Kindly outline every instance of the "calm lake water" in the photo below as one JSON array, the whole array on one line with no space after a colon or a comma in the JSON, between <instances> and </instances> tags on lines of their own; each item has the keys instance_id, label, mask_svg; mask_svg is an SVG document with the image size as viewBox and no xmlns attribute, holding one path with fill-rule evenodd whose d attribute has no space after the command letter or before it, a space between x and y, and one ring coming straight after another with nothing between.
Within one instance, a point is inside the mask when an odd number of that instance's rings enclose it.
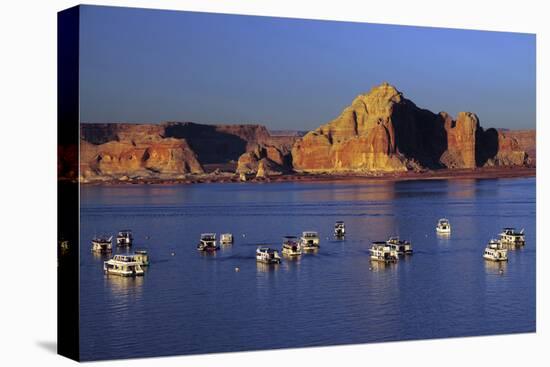
<instances>
[{"instance_id":1,"label":"calm lake water","mask_svg":"<svg viewBox=\"0 0 550 367\"><path fill-rule=\"evenodd\" d=\"M515 179L388 182L372 184L362 183L306 183L86 186L81 187L81 358L85 360L266 349L526 332L535 332L535 178ZM127 227L134 230L135 248L147 248L151 257L151 264L143 277L127 279L103 274L102 266L105 259L90 252L90 241L94 234L114 233ZM280 249L283 235L297 235L305 230L317 230L321 237L321 247L317 254L306 254L294 261L283 259L282 264L269 266L255 263L255 250L258 244L269 244ZM481 256L486 243L506 226L525 228L527 245L522 249L510 251L508 264L487 263ZM383 265L369 262L370 241L387 239L391 234L412 241L415 253L395 264ZM201 232L233 232L236 242L213 255L200 254L195 248ZM450 218L453 234L447 238L437 237L434 227L440 217ZM336 220L346 221L347 237L342 241L333 239L333 225Z\"/></svg>"}]
</instances>

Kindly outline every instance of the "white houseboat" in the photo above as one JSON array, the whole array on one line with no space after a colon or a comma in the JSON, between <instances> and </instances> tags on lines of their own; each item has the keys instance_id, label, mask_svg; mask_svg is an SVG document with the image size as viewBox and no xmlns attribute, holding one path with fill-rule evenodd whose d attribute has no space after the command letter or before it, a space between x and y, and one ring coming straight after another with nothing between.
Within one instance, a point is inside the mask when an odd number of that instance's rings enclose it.
<instances>
[{"instance_id":1,"label":"white houseboat","mask_svg":"<svg viewBox=\"0 0 550 367\"><path fill-rule=\"evenodd\" d=\"M503 245L524 246L525 244L525 237L524 230L517 232L514 228L510 227L508 228L504 228L502 232L499 235L499 240Z\"/></svg>"},{"instance_id":2,"label":"white houseboat","mask_svg":"<svg viewBox=\"0 0 550 367\"><path fill-rule=\"evenodd\" d=\"M448 219L444 218L441 219L440 218L436 226L436 232L442 234L450 234L451 232L451 225Z\"/></svg>"},{"instance_id":3,"label":"white houseboat","mask_svg":"<svg viewBox=\"0 0 550 367\"><path fill-rule=\"evenodd\" d=\"M197 246L197 250L202 251L211 252L215 251L219 249L219 247L217 244L216 238L216 234L214 233L202 233L200 239L199 243Z\"/></svg>"},{"instance_id":4,"label":"white houseboat","mask_svg":"<svg viewBox=\"0 0 550 367\"><path fill-rule=\"evenodd\" d=\"M304 231L300 239L300 244L302 248L302 250L306 251L315 250L319 248L320 246L320 240L317 232L313 231Z\"/></svg>"},{"instance_id":5,"label":"white houseboat","mask_svg":"<svg viewBox=\"0 0 550 367\"><path fill-rule=\"evenodd\" d=\"M96 253L108 253L112 252L112 235L111 237L101 236L97 236L92 239L92 246L91 250Z\"/></svg>"},{"instance_id":6,"label":"white houseboat","mask_svg":"<svg viewBox=\"0 0 550 367\"><path fill-rule=\"evenodd\" d=\"M134 259L142 266L148 266L149 264L149 256L147 251L145 250L137 250L135 251L134 252Z\"/></svg>"},{"instance_id":7,"label":"white houseboat","mask_svg":"<svg viewBox=\"0 0 550 367\"><path fill-rule=\"evenodd\" d=\"M302 254L301 244L297 241L297 237L293 236L285 236L283 242L282 249L282 253L283 255L292 256L298 256Z\"/></svg>"},{"instance_id":8,"label":"white houseboat","mask_svg":"<svg viewBox=\"0 0 550 367\"><path fill-rule=\"evenodd\" d=\"M222 233L220 237L220 242L222 245L226 245L233 244L233 235L230 233Z\"/></svg>"},{"instance_id":9,"label":"white houseboat","mask_svg":"<svg viewBox=\"0 0 550 367\"><path fill-rule=\"evenodd\" d=\"M120 230L117 235L116 242L118 247L131 247L133 243L133 238L132 231L130 230Z\"/></svg>"},{"instance_id":10,"label":"white houseboat","mask_svg":"<svg viewBox=\"0 0 550 367\"><path fill-rule=\"evenodd\" d=\"M257 262L263 263L266 264L277 264L281 262L281 259L278 253L278 251L267 247L261 247L256 249L256 258Z\"/></svg>"},{"instance_id":11,"label":"white houseboat","mask_svg":"<svg viewBox=\"0 0 550 367\"><path fill-rule=\"evenodd\" d=\"M390 237L386 243L391 249L396 251L398 255L405 255L412 254L413 252L412 246L410 242L405 240L400 240L400 238L398 237Z\"/></svg>"},{"instance_id":12,"label":"white houseboat","mask_svg":"<svg viewBox=\"0 0 550 367\"><path fill-rule=\"evenodd\" d=\"M484 251L483 257L487 260L496 261L508 261L508 250L504 248L502 244L498 240L492 239L488 244Z\"/></svg>"},{"instance_id":13,"label":"white houseboat","mask_svg":"<svg viewBox=\"0 0 550 367\"><path fill-rule=\"evenodd\" d=\"M117 275L122 276L140 276L144 274L144 271L140 263L136 259L134 255L126 255L118 254L111 259L104 262L104 269L105 273Z\"/></svg>"},{"instance_id":14,"label":"white houseboat","mask_svg":"<svg viewBox=\"0 0 550 367\"><path fill-rule=\"evenodd\" d=\"M398 260L398 256L397 251L388 246L386 242L382 242L373 242L370 251L370 256L371 260L375 261L386 262L395 262Z\"/></svg>"},{"instance_id":15,"label":"white houseboat","mask_svg":"<svg viewBox=\"0 0 550 367\"><path fill-rule=\"evenodd\" d=\"M337 221L334 226L334 235L337 237L344 237L345 235L345 225L343 221Z\"/></svg>"}]
</instances>

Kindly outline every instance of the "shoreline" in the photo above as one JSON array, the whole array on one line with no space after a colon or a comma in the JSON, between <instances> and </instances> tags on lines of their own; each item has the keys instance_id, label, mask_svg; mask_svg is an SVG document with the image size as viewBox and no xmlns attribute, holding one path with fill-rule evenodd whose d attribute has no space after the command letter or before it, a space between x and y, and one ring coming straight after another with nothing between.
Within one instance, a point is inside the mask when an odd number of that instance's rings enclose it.
<instances>
[{"instance_id":1,"label":"shoreline","mask_svg":"<svg viewBox=\"0 0 550 367\"><path fill-rule=\"evenodd\" d=\"M144 178L102 179L78 182L83 185L101 186L128 185L171 185L180 184L184 185L218 183L263 183L302 182L310 183L319 182L374 182L395 181L444 180L479 179L523 178L536 177L536 167L517 167L511 168L491 167L489 168L463 169L450 169L432 170L420 172L374 173L365 174L359 173L300 173L286 174L261 178L252 178L242 181L238 174L227 172L193 175L177 178Z\"/></svg>"}]
</instances>

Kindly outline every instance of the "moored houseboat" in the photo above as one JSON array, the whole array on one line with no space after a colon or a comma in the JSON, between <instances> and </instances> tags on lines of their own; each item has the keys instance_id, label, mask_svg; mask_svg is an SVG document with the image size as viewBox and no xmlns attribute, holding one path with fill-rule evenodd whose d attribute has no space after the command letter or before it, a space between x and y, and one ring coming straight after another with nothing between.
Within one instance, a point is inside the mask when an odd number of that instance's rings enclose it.
<instances>
[{"instance_id":1,"label":"moored houseboat","mask_svg":"<svg viewBox=\"0 0 550 367\"><path fill-rule=\"evenodd\" d=\"M317 250L320 246L320 241L318 233L314 231L304 231L300 239L300 243L302 250L306 251Z\"/></svg>"},{"instance_id":2,"label":"moored houseboat","mask_svg":"<svg viewBox=\"0 0 550 367\"><path fill-rule=\"evenodd\" d=\"M230 233L224 233L220 235L220 243L223 245L228 245L233 244L234 238L233 240L233 235Z\"/></svg>"},{"instance_id":3,"label":"moored houseboat","mask_svg":"<svg viewBox=\"0 0 550 367\"><path fill-rule=\"evenodd\" d=\"M389 262L394 262L398 261L398 253L389 246L388 246L386 242L378 241L372 243L370 250L370 258L372 261Z\"/></svg>"},{"instance_id":4,"label":"moored houseboat","mask_svg":"<svg viewBox=\"0 0 550 367\"><path fill-rule=\"evenodd\" d=\"M104 273L122 276L140 276L144 274L144 271L140 263L136 259L134 255L128 255L116 254L113 258L109 260L104 262Z\"/></svg>"},{"instance_id":5,"label":"moored houseboat","mask_svg":"<svg viewBox=\"0 0 550 367\"><path fill-rule=\"evenodd\" d=\"M525 235L523 229L518 232L512 227L503 228L503 231L499 235L499 240L503 245L524 246L525 244Z\"/></svg>"},{"instance_id":6,"label":"moored houseboat","mask_svg":"<svg viewBox=\"0 0 550 367\"><path fill-rule=\"evenodd\" d=\"M488 244L484 251L483 257L487 260L496 261L508 261L508 250L504 248L501 242L497 240L491 239Z\"/></svg>"},{"instance_id":7,"label":"moored houseboat","mask_svg":"<svg viewBox=\"0 0 550 367\"><path fill-rule=\"evenodd\" d=\"M277 250L269 248L270 247L259 247L256 251L256 261L261 263L268 264L277 264L281 262L281 259L279 255Z\"/></svg>"},{"instance_id":8,"label":"moored houseboat","mask_svg":"<svg viewBox=\"0 0 550 367\"><path fill-rule=\"evenodd\" d=\"M337 237L344 237L345 235L345 223L342 221L337 221L334 226L334 235Z\"/></svg>"},{"instance_id":9,"label":"moored houseboat","mask_svg":"<svg viewBox=\"0 0 550 367\"><path fill-rule=\"evenodd\" d=\"M131 230L122 230L118 232L116 240L116 243L118 247L131 247L133 243L133 235Z\"/></svg>"},{"instance_id":10,"label":"moored houseboat","mask_svg":"<svg viewBox=\"0 0 550 367\"><path fill-rule=\"evenodd\" d=\"M283 255L292 256L298 256L302 254L302 251L300 243L298 241L296 236L285 236L283 242L282 249L282 253Z\"/></svg>"},{"instance_id":11,"label":"moored houseboat","mask_svg":"<svg viewBox=\"0 0 550 367\"><path fill-rule=\"evenodd\" d=\"M92 252L99 253L108 253L112 252L112 235L111 237L101 236L97 236L92 239L92 246L91 248Z\"/></svg>"},{"instance_id":12,"label":"moored houseboat","mask_svg":"<svg viewBox=\"0 0 550 367\"><path fill-rule=\"evenodd\" d=\"M211 252L215 251L219 249L219 247L217 244L216 238L216 234L214 233L202 233L200 239L199 243L197 246L197 250L202 251Z\"/></svg>"},{"instance_id":13,"label":"moored houseboat","mask_svg":"<svg viewBox=\"0 0 550 367\"><path fill-rule=\"evenodd\" d=\"M451 225L449 220L445 218L442 218L441 220L440 218L436 226L436 232L442 234L450 234L451 232Z\"/></svg>"},{"instance_id":14,"label":"moored houseboat","mask_svg":"<svg viewBox=\"0 0 550 367\"><path fill-rule=\"evenodd\" d=\"M136 262L137 262L142 266L148 266L149 264L149 256L147 251L145 250L135 250L133 255Z\"/></svg>"},{"instance_id":15,"label":"moored houseboat","mask_svg":"<svg viewBox=\"0 0 550 367\"><path fill-rule=\"evenodd\" d=\"M391 249L396 251L398 255L408 255L413 253L413 251L412 246L410 242L405 240L400 240L400 238L398 237L390 237L386 243Z\"/></svg>"}]
</instances>

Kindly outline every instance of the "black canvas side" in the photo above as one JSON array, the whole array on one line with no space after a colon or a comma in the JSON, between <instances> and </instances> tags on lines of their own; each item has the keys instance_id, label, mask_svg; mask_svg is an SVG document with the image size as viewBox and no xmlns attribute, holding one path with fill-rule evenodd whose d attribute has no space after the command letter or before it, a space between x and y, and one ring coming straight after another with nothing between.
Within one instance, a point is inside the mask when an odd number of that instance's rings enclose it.
<instances>
[{"instance_id":1,"label":"black canvas side","mask_svg":"<svg viewBox=\"0 0 550 367\"><path fill-rule=\"evenodd\" d=\"M79 6L58 12L58 59L57 66L58 88L58 124L57 128L58 166L57 204L58 236L58 280L57 348L58 354L79 361L79 228L79 186L78 182L79 110Z\"/></svg>"}]
</instances>

